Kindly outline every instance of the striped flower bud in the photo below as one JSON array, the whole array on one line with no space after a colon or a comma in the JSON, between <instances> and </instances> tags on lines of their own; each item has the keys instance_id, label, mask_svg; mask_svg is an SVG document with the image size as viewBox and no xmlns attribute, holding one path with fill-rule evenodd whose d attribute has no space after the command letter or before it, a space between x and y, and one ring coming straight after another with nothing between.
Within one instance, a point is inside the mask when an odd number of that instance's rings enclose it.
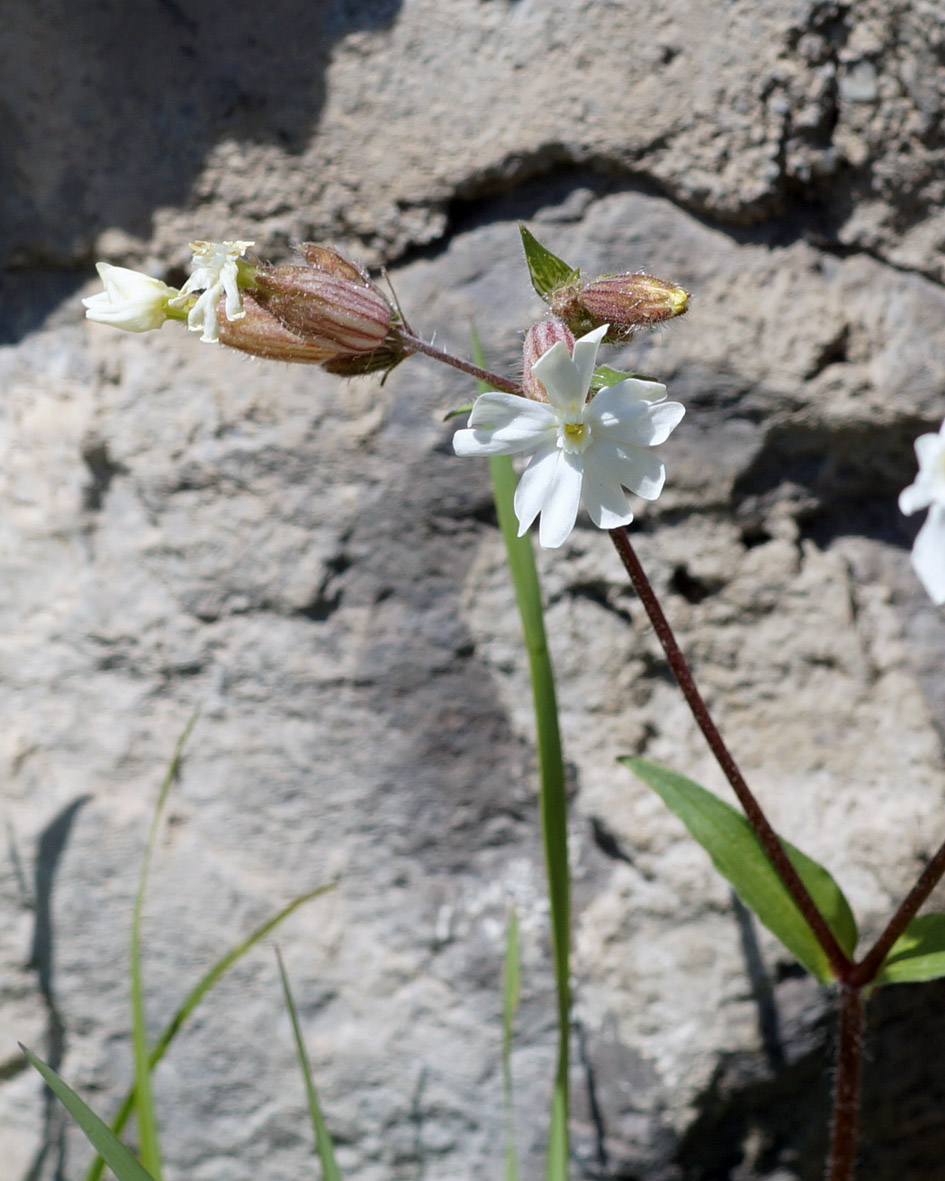
<instances>
[{"instance_id":1,"label":"striped flower bud","mask_svg":"<svg viewBox=\"0 0 945 1181\"><path fill-rule=\"evenodd\" d=\"M574 337L567 325L561 320L556 319L537 323L531 327L526 335L523 348L524 362L523 388L526 396L535 401L548 402L546 388L532 372L533 365L556 343L560 341L564 343L570 353L573 349Z\"/></svg>"},{"instance_id":2,"label":"striped flower bud","mask_svg":"<svg viewBox=\"0 0 945 1181\"><path fill-rule=\"evenodd\" d=\"M607 323L611 325L606 340L612 342L630 337L636 329L650 326L684 314L688 307L689 293L678 285L640 272L602 277L586 285L563 288L552 296L552 308L577 331Z\"/></svg>"},{"instance_id":3,"label":"striped flower bud","mask_svg":"<svg viewBox=\"0 0 945 1181\"><path fill-rule=\"evenodd\" d=\"M322 364L335 356L337 351L327 340L301 336L291 331L275 316L261 305L250 291L243 291L243 317L230 322L223 314L217 316L219 339L221 344L267 359L301 363Z\"/></svg>"},{"instance_id":4,"label":"striped flower bud","mask_svg":"<svg viewBox=\"0 0 945 1181\"><path fill-rule=\"evenodd\" d=\"M377 286L352 264L329 248L307 243L302 249L306 265L284 265L258 269L255 278L254 293L258 302L292 332L304 338L327 342L336 352L355 355L372 352L383 344L391 328L394 312Z\"/></svg>"}]
</instances>

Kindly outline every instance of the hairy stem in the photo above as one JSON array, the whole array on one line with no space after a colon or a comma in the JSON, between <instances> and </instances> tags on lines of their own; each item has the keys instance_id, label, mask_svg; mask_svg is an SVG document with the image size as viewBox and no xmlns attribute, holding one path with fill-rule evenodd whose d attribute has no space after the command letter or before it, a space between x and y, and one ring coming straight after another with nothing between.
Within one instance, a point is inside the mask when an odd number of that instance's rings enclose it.
<instances>
[{"instance_id":1,"label":"hairy stem","mask_svg":"<svg viewBox=\"0 0 945 1181\"><path fill-rule=\"evenodd\" d=\"M715 758L733 789L760 843L827 956L837 979L845 980L854 966L817 908L734 760L710 714L649 581L633 549L625 528L610 530L611 538L656 632L681 691Z\"/></svg>"},{"instance_id":2,"label":"hairy stem","mask_svg":"<svg viewBox=\"0 0 945 1181\"><path fill-rule=\"evenodd\" d=\"M857 1148L862 1067L865 1001L859 988L841 984L838 993L838 1025L834 1087L834 1097L829 1150L825 1181L853 1181Z\"/></svg>"},{"instance_id":3,"label":"hairy stem","mask_svg":"<svg viewBox=\"0 0 945 1181\"><path fill-rule=\"evenodd\" d=\"M451 366L487 384L489 388L517 395L524 396L521 385L437 348L431 344L401 328L399 334L404 345L412 351L422 353L434 359Z\"/></svg>"}]
</instances>

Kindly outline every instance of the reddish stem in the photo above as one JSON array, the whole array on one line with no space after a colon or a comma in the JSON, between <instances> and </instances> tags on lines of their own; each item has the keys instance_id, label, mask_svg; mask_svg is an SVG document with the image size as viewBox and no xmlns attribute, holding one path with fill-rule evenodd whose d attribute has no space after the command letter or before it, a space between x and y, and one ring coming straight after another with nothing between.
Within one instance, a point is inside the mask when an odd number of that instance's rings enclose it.
<instances>
[{"instance_id":1,"label":"reddish stem","mask_svg":"<svg viewBox=\"0 0 945 1181\"><path fill-rule=\"evenodd\" d=\"M838 993L838 1034L834 1088L834 1100L826 1177L826 1181L853 1181L857 1148L862 1068L865 1003L860 988L841 983Z\"/></svg>"},{"instance_id":2,"label":"reddish stem","mask_svg":"<svg viewBox=\"0 0 945 1181\"><path fill-rule=\"evenodd\" d=\"M524 396L522 386L469 362L438 349L424 340L401 328L399 334L402 341L411 351L422 353L434 359L451 366L484 382L493 389L517 395Z\"/></svg>"},{"instance_id":3,"label":"reddish stem","mask_svg":"<svg viewBox=\"0 0 945 1181\"><path fill-rule=\"evenodd\" d=\"M789 859L779 839L747 784L711 716L661 607L624 529L610 530L611 538L662 645L669 664L691 711L719 765L733 789L752 828L771 862L827 956L835 976L843 981L854 965L839 944Z\"/></svg>"}]
</instances>

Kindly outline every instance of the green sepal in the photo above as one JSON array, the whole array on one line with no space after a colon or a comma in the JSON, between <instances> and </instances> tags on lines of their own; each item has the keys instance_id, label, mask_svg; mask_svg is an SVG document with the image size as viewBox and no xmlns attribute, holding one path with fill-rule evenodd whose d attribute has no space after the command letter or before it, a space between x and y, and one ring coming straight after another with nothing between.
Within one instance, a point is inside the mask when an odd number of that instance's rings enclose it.
<instances>
[{"instance_id":1,"label":"green sepal","mask_svg":"<svg viewBox=\"0 0 945 1181\"><path fill-rule=\"evenodd\" d=\"M93 1147L120 1181L154 1181L151 1174L139 1163L127 1148L107 1126L51 1068L39 1059L25 1047L20 1047L30 1062L42 1076L46 1083L77 1123Z\"/></svg>"},{"instance_id":2,"label":"green sepal","mask_svg":"<svg viewBox=\"0 0 945 1181\"><path fill-rule=\"evenodd\" d=\"M717 871L732 885L740 899L820 983L832 983L836 978L827 957L787 889L772 866L751 826L740 812L690 780L646 759L625 757L618 759L658 793L668 808L680 818L696 841L708 852ZM857 925L846 898L828 871L789 843L783 842L784 850L844 952L852 957L857 941Z\"/></svg>"},{"instance_id":3,"label":"green sepal","mask_svg":"<svg viewBox=\"0 0 945 1181\"><path fill-rule=\"evenodd\" d=\"M920 916L912 920L894 944L874 982L876 985L931 981L945 976L945 914L935 913Z\"/></svg>"},{"instance_id":4,"label":"green sepal","mask_svg":"<svg viewBox=\"0 0 945 1181\"><path fill-rule=\"evenodd\" d=\"M627 379L631 379L659 384L659 379L651 376L632 372L621 371L608 366L599 366L593 372L590 389L594 392L606 387L617 384Z\"/></svg>"},{"instance_id":5,"label":"green sepal","mask_svg":"<svg viewBox=\"0 0 945 1181\"><path fill-rule=\"evenodd\" d=\"M523 223L518 223L531 282L538 295L547 301L556 290L577 282L580 277L580 271L572 268L568 264L541 245Z\"/></svg>"}]
</instances>

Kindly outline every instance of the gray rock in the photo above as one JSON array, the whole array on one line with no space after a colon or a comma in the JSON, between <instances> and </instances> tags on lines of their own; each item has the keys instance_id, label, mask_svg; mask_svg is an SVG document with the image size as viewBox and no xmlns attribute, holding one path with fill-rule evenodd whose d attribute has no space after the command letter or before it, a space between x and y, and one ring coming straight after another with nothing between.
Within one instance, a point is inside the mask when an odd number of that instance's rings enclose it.
<instances>
[{"instance_id":1,"label":"gray rock","mask_svg":"<svg viewBox=\"0 0 945 1181\"><path fill-rule=\"evenodd\" d=\"M515 373L521 332L542 312L521 268L516 219L589 274L642 266L695 292L687 319L638 339L615 359L665 380L688 414L663 451L670 477L660 501L641 508L632 536L731 746L777 826L836 873L870 938L941 838L944 625L912 576L896 494L914 475L913 437L942 420L939 29L935 6L915 0L895 17L879 4L578 5L519 2L268 5L266 20L213 4L136 10L43 2L11 9L0 102L5 117L0 442L2 805L7 854L0 862L0 1002L9 1043L0 1053L0 1146L15 1181L81 1177L88 1151L17 1056L17 1037L50 1059L103 1115L111 1113L131 1078L126 961L130 908L155 795L175 741L195 707L202 708L158 845L144 928L150 1024L155 1033L214 959L291 897L333 879L337 888L296 913L279 935L344 1173L361 1181L498 1177L502 1167L500 976L506 917L514 904L522 924L524 992L512 1065L523 1179L540 1178L555 1036L527 669L483 464L453 458L444 412L470 399L469 380L417 357L381 383L260 362L205 346L173 325L138 338L80 322L91 257L143 267L179 283L190 237L252 237L275 258L297 237L331 238L391 267L392 283L417 330L464 354L474 319L493 368ZM571 781L575 904L574 1175L671 1181L815 1178L822 1168L830 1036L828 1000L747 917L662 804L613 760L645 753L726 794L609 543L584 520L561 552L540 554ZM292 1181L312 1171L304 1098L271 949L261 947L219 985L154 1074L169 1178ZM874 1007L862 1177L930 1181L940 1175L942 1070L923 1053L940 1031L937 986L881 993Z\"/></svg>"}]
</instances>

